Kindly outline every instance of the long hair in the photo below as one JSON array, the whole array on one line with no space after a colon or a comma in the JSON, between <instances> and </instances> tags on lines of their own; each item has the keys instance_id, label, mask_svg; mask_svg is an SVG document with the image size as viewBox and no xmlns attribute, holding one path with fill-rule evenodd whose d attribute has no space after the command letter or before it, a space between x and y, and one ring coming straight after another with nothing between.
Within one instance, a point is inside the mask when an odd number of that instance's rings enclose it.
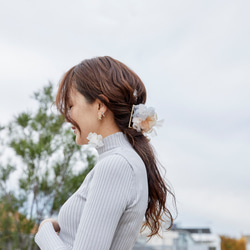
<instances>
[{"instance_id":1,"label":"long hair","mask_svg":"<svg viewBox=\"0 0 250 250\"><path fill-rule=\"evenodd\" d=\"M168 195L172 196L175 205L175 197L173 193L162 177L157 166L157 160L148 139L144 136L142 132L138 132L134 129L128 127L132 106L146 102L146 90L144 85L140 78L134 72L121 62L110 57L106 56L85 60L68 70L61 81L56 98L56 105L58 109L65 117L71 123L80 130L79 126L69 115L68 110L69 94L73 87L82 94L90 104L97 99L103 102L113 114L117 125L126 136L133 147L142 159L146 167L147 173L149 195L147 209L145 215L145 222L142 229L149 228L150 232L149 237L158 234L163 221L167 221L169 225L167 229L171 228L173 224L173 217L170 211L167 207L166 202Z\"/></svg>"}]
</instances>

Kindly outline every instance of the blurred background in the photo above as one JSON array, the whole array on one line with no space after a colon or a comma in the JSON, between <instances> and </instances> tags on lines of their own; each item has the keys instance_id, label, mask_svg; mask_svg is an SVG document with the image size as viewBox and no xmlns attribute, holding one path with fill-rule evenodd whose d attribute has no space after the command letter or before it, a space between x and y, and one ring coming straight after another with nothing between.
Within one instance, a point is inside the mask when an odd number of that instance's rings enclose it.
<instances>
[{"instance_id":1,"label":"blurred background","mask_svg":"<svg viewBox=\"0 0 250 250\"><path fill-rule=\"evenodd\" d=\"M162 0L104 0L76 0L70 1L60 0L14 0L6 1L0 0L0 125L4 125L20 112L33 110L36 104L30 97L36 91L43 88L50 80L56 88L63 74L71 67L84 59L99 56L108 55L125 63L139 75L145 84L148 92L148 105L156 108L159 118L165 120L164 125L158 131L158 136L152 138L152 142L166 171L166 178L174 188L179 212L176 222L180 227L209 227L214 233L237 237L250 234L250 119L249 114L250 94L250 28L250 1L234 0L189 1L181 0L174 1Z\"/></svg>"}]
</instances>

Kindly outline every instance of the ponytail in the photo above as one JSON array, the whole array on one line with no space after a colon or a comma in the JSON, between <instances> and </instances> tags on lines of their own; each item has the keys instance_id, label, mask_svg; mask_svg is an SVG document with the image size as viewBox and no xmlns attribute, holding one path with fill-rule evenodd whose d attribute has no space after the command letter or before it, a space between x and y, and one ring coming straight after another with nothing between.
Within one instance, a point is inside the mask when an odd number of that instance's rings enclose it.
<instances>
[{"instance_id":1,"label":"ponytail","mask_svg":"<svg viewBox=\"0 0 250 250\"><path fill-rule=\"evenodd\" d=\"M169 229L173 226L173 217L170 211L166 206L166 200L168 195L171 195L175 202L175 197L173 193L165 182L161 175L157 166L157 162L154 154L153 149L148 140L142 133L130 128L122 130L127 137L130 143L138 154L142 159L145 165L147 170L148 188L149 192L148 201L148 206L145 215L145 221L142 227L142 232L147 226L151 231L148 237L151 237L158 234L161 227L162 222L167 221L170 225L166 228Z\"/></svg>"}]
</instances>

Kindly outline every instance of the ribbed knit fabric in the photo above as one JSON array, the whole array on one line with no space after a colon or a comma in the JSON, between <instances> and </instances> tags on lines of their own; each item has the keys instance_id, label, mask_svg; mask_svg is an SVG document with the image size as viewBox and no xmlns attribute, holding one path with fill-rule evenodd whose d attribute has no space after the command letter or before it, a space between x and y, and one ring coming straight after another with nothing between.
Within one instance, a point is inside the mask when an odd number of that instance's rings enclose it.
<instances>
[{"instance_id":1,"label":"ribbed knit fabric","mask_svg":"<svg viewBox=\"0 0 250 250\"><path fill-rule=\"evenodd\" d=\"M61 208L57 219L61 229L59 236L56 233L51 222L45 222L35 237L35 241L42 250L106 250L110 249L115 250L127 250L132 249L140 230L147 206L148 196L148 191L147 176L145 166L142 160L132 147L123 133L119 132L103 139L104 146L98 148L99 158L97 163L93 169L87 176L82 184L79 188L65 203Z\"/></svg>"}]
</instances>

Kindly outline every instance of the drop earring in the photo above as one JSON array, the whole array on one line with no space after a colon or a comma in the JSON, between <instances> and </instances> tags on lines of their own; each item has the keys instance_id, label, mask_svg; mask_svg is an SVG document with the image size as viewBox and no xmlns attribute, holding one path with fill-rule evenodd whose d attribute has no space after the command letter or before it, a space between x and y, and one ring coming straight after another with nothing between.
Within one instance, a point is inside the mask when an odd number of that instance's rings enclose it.
<instances>
[{"instance_id":1,"label":"drop earring","mask_svg":"<svg viewBox=\"0 0 250 250\"><path fill-rule=\"evenodd\" d=\"M105 116L104 112L101 112L101 115L99 112L98 119L98 120L102 120L102 117L106 117Z\"/></svg>"}]
</instances>

